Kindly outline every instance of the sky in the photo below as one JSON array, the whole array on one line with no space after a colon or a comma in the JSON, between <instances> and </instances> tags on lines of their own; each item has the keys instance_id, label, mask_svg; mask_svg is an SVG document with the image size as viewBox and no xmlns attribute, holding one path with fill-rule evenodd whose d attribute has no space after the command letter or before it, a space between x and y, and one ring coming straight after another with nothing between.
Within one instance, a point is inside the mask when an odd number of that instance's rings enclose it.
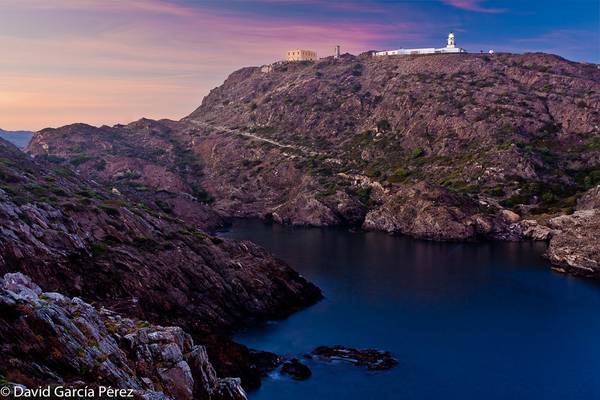
<instances>
[{"instance_id":1,"label":"sky","mask_svg":"<svg viewBox=\"0 0 600 400\"><path fill-rule=\"evenodd\" d=\"M331 56L335 45L340 44L342 51L357 54L367 50L409 47L443 47L449 31L455 31L457 45L473 52L490 50L515 52L540 51L553 53L575 61L600 63L600 0L406 0L402 1L382 0L202 0L0 0L0 128L7 130L36 130L79 122L97 125L127 123L143 117L179 119L193 111L211 89L221 84L231 72L245 66L263 65L283 58L287 50L297 48L316 50L319 56Z\"/></svg>"}]
</instances>

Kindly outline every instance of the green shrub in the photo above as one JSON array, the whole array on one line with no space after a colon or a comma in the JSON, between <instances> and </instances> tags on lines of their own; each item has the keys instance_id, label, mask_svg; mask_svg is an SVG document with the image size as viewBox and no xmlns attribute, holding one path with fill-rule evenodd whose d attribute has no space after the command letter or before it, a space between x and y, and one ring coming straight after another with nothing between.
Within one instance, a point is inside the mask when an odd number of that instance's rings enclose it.
<instances>
[{"instance_id":1,"label":"green shrub","mask_svg":"<svg viewBox=\"0 0 600 400\"><path fill-rule=\"evenodd\" d=\"M399 183L405 181L410 174L410 172L403 168L399 167L399 168L395 169L393 173L387 178L388 182L393 183Z\"/></svg>"},{"instance_id":2,"label":"green shrub","mask_svg":"<svg viewBox=\"0 0 600 400\"><path fill-rule=\"evenodd\" d=\"M203 188L199 186L195 185L193 186L192 187L192 195L199 201L203 203L210 204L214 202L214 197Z\"/></svg>"},{"instance_id":3,"label":"green shrub","mask_svg":"<svg viewBox=\"0 0 600 400\"><path fill-rule=\"evenodd\" d=\"M165 212L165 213L169 214L173 212L172 206L167 202L156 198L155 203L161 211Z\"/></svg>"},{"instance_id":4,"label":"green shrub","mask_svg":"<svg viewBox=\"0 0 600 400\"><path fill-rule=\"evenodd\" d=\"M391 129L391 126L388 120L386 119L382 119L378 121L376 126L379 131L387 131Z\"/></svg>"},{"instance_id":5,"label":"green shrub","mask_svg":"<svg viewBox=\"0 0 600 400\"><path fill-rule=\"evenodd\" d=\"M365 205L369 203L371 194L371 189L372 188L369 187L365 188L360 188L355 190L354 193L357 197L360 202Z\"/></svg>"},{"instance_id":6,"label":"green shrub","mask_svg":"<svg viewBox=\"0 0 600 400\"><path fill-rule=\"evenodd\" d=\"M101 242L96 242L90 245L90 250L93 256L96 257L100 256L108 252L108 246L105 242L99 241Z\"/></svg>"},{"instance_id":7,"label":"green shrub","mask_svg":"<svg viewBox=\"0 0 600 400\"><path fill-rule=\"evenodd\" d=\"M592 151L596 150L600 150L600 136L594 136L587 141L585 145L588 150L592 150Z\"/></svg>"},{"instance_id":8,"label":"green shrub","mask_svg":"<svg viewBox=\"0 0 600 400\"><path fill-rule=\"evenodd\" d=\"M88 155L82 154L74 157L69 161L71 165L72 165L76 167L81 165L95 158Z\"/></svg>"},{"instance_id":9,"label":"green shrub","mask_svg":"<svg viewBox=\"0 0 600 400\"><path fill-rule=\"evenodd\" d=\"M337 190L337 187L335 182L330 182L325 185L324 190L321 191L317 193L316 197L319 198L324 198L335 194Z\"/></svg>"},{"instance_id":10,"label":"green shrub","mask_svg":"<svg viewBox=\"0 0 600 400\"><path fill-rule=\"evenodd\" d=\"M411 158L415 159L420 157L424 155L425 153L424 149L418 147L413 149L412 149L410 153Z\"/></svg>"},{"instance_id":11,"label":"green shrub","mask_svg":"<svg viewBox=\"0 0 600 400\"><path fill-rule=\"evenodd\" d=\"M353 67L351 73L354 76L361 76L362 74L363 68L362 64L358 63L355 63Z\"/></svg>"}]
</instances>

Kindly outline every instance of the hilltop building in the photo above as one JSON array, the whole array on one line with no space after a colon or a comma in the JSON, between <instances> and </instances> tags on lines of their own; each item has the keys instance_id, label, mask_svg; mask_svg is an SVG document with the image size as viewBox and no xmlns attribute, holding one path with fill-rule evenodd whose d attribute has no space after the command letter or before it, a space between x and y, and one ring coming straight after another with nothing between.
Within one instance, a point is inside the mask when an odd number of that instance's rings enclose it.
<instances>
[{"instance_id":1,"label":"hilltop building","mask_svg":"<svg viewBox=\"0 0 600 400\"><path fill-rule=\"evenodd\" d=\"M317 59L317 54L315 51L309 50L305 50L298 49L294 50L291 50L287 52L287 61L316 61Z\"/></svg>"},{"instance_id":2,"label":"hilltop building","mask_svg":"<svg viewBox=\"0 0 600 400\"><path fill-rule=\"evenodd\" d=\"M405 49L391 50L375 52L373 56L403 55L433 54L450 53L463 53L466 51L463 49L455 46L455 36L453 32L450 32L448 36L447 42L447 46L442 48L423 48Z\"/></svg>"}]
</instances>

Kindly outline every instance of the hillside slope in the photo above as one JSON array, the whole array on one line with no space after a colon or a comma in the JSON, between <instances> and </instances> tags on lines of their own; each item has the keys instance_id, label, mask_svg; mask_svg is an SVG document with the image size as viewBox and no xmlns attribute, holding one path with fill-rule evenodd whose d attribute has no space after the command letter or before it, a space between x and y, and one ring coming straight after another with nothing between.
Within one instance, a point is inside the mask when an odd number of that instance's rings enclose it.
<instances>
[{"instance_id":1,"label":"hillside slope","mask_svg":"<svg viewBox=\"0 0 600 400\"><path fill-rule=\"evenodd\" d=\"M209 352L229 363L241 365L245 362L238 353L233 361L219 352L224 351L246 352L232 344L223 350L219 336L257 320L279 318L316 301L320 296L319 290L282 262L274 258L263 249L249 242L226 240L211 236L175 218L107 191L104 187L73 172L69 168L42 160L34 161L11 144L0 140L0 273L19 272L27 274L46 291L56 291L99 303L113 310L154 323L180 326L209 346Z\"/></svg>"},{"instance_id":2,"label":"hillside slope","mask_svg":"<svg viewBox=\"0 0 600 400\"><path fill-rule=\"evenodd\" d=\"M328 59L315 63L286 63L274 66L272 72L264 73L258 68L246 68L232 74L222 86L213 90L186 120L194 122L254 132L283 144L292 144L311 148L312 169L322 173L353 173L367 176L393 191L395 186L420 181L426 181L460 193L488 195L519 212L537 214L573 207L575 195L599 182L600 140L600 71L596 66L569 62L556 56L542 54L500 55L468 55L402 56L380 58L347 56L341 60Z\"/></svg>"}]
</instances>

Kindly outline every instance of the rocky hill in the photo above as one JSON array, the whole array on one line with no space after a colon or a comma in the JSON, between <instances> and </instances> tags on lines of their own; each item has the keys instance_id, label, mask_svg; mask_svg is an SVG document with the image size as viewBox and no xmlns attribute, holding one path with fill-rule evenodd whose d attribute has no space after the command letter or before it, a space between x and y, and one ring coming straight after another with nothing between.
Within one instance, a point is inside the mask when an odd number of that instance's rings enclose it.
<instances>
[{"instance_id":1,"label":"rocky hill","mask_svg":"<svg viewBox=\"0 0 600 400\"><path fill-rule=\"evenodd\" d=\"M576 63L548 54L447 55L374 57L345 55L339 59L328 58L315 62L280 63L269 66L244 68L231 74L224 84L210 92L197 110L180 122L141 120L126 126L96 128L77 125L37 132L27 150L59 164L71 164L82 174L145 202L149 207L165 209L199 227L219 223L208 216L194 222L195 211L183 212L179 199L189 199L188 208L206 206L222 217L255 216L298 225L347 225L438 240L472 240L482 238L517 240L532 236L525 218L546 227L551 218L573 212L580 196L600 183L600 70L596 65Z\"/></svg>"},{"instance_id":2,"label":"rocky hill","mask_svg":"<svg viewBox=\"0 0 600 400\"><path fill-rule=\"evenodd\" d=\"M460 194L477 195L524 215L558 212L574 206L577 195L599 183L600 139L600 71L597 66L573 63L552 55L540 54L513 55L501 54L492 57L485 55L445 55L377 58L348 56L341 60L328 59L315 63L276 64L267 74L258 68L247 68L233 73L222 86L213 90L185 121L195 122L253 132L281 143L309 149L307 169L316 176L347 174L360 175L378 183L393 194L404 185L424 181ZM344 184L342 179L328 180L331 194ZM375 203L368 206L368 211L386 206L380 199L370 198Z\"/></svg>"},{"instance_id":3,"label":"rocky hill","mask_svg":"<svg viewBox=\"0 0 600 400\"><path fill-rule=\"evenodd\" d=\"M27 274L46 291L56 291L100 304L114 311L122 311L129 317L139 318L154 323L180 326L205 344L216 360L215 366L220 373L234 373L256 384L256 369L245 370L249 361L247 349L228 343L226 334L253 321L282 317L317 300L320 296L319 290L283 263L252 243L221 239L210 235L162 211L158 211L119 195L63 165L58 165L41 158L35 161L12 145L0 139L0 274L18 272Z\"/></svg>"}]
</instances>

